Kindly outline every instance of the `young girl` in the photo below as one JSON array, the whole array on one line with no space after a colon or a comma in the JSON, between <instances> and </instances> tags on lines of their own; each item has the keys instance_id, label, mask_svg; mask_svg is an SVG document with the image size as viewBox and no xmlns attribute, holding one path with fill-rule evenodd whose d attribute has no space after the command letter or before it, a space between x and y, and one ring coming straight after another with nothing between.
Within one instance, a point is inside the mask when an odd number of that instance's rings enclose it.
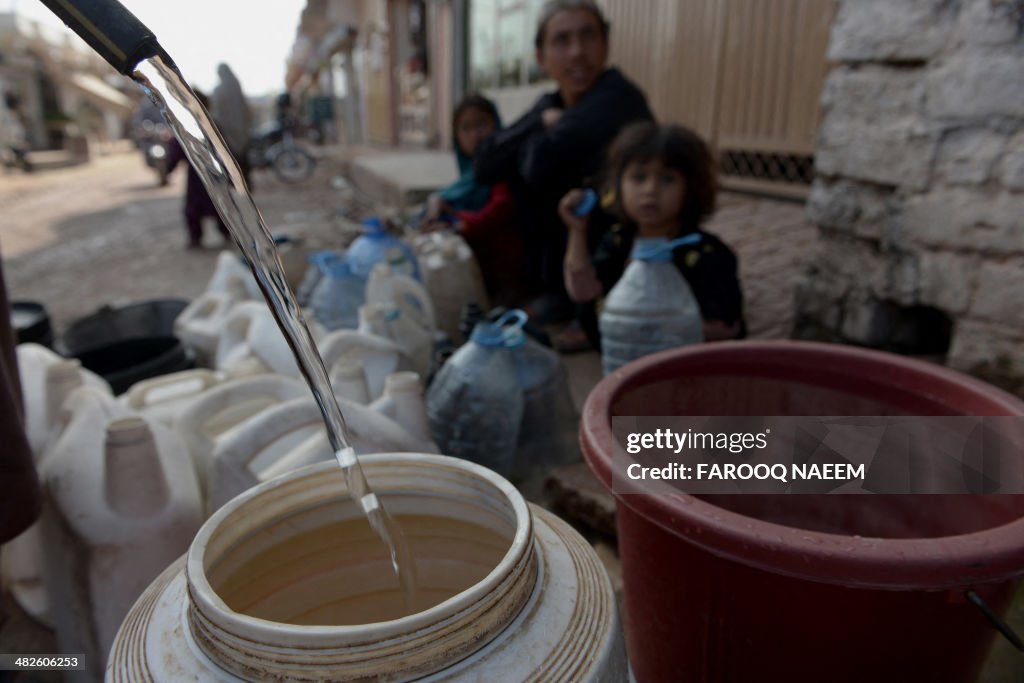
<instances>
[{"instance_id":1,"label":"young girl","mask_svg":"<svg viewBox=\"0 0 1024 683\"><path fill-rule=\"evenodd\" d=\"M453 117L453 136L460 177L456 182L430 197L422 228L424 232L451 227L463 236L473 251L481 270L488 293L495 304L510 305L517 303L521 283L522 243L513 223L514 204L507 184L484 185L476 180L473 169L473 159L481 143L500 128L500 119L494 103L480 95L472 94L465 97L456 108Z\"/></svg>"},{"instance_id":2,"label":"young girl","mask_svg":"<svg viewBox=\"0 0 1024 683\"><path fill-rule=\"evenodd\" d=\"M698 232L701 239L693 244L677 248L673 253L673 261L690 286L699 305L704 323L704 338L708 341L745 337L741 291L737 275L737 259L731 249L715 236L700 229L701 222L714 211L717 188L713 158L705 142L691 130L678 126L644 122L629 126L620 133L608 152L607 176L614 194L613 211L621 221L603 234L592 257L588 247L589 217L579 217L573 212L584 196L583 190L572 190L560 201L559 214L570 232L564 266L565 285L570 297L577 302L591 302L607 294L624 272L635 238L675 238ZM597 336L591 323L588 335Z\"/></svg>"}]
</instances>

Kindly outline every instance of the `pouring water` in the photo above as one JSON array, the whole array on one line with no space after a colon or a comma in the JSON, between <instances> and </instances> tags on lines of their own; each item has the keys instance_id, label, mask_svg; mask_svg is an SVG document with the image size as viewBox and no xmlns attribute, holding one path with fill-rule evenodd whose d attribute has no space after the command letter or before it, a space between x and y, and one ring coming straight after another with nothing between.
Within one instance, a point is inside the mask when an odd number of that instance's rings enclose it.
<instances>
[{"instance_id":1,"label":"pouring water","mask_svg":"<svg viewBox=\"0 0 1024 683\"><path fill-rule=\"evenodd\" d=\"M330 384L328 375L296 300L288 286L275 244L244 182L243 175L213 121L193 93L174 64L146 27L114 0L42 0L45 4L119 71L137 81L158 107L199 175L233 239L251 267L254 276L312 392L323 417L329 442L343 471L351 497L358 502L374 531L385 542L407 606L412 606L415 583L415 568L408 544L396 522L370 488L347 437L345 421Z\"/></svg>"}]
</instances>

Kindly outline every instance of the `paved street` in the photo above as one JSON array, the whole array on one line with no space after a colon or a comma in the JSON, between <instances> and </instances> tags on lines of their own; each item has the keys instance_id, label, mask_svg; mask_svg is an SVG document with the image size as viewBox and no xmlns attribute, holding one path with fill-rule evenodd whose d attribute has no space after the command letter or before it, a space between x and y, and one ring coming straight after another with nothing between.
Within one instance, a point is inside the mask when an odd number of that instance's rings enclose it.
<instances>
[{"instance_id":1,"label":"paved street","mask_svg":"<svg viewBox=\"0 0 1024 683\"><path fill-rule=\"evenodd\" d=\"M0 225L0 249L11 298L44 302L58 330L104 304L118 305L153 298L193 298L203 290L214 266L220 237L212 223L206 230L207 251L186 251L182 206L185 176L183 167L176 170L168 187L158 188L155 174L145 167L140 153L104 156L87 165L33 173L0 175L0 203L4 208L4 218ZM273 231L308 234L326 242L341 229L335 209L342 205L330 182L340 167L323 159L314 176L300 186L284 187L270 175L259 172L254 177L257 203Z\"/></svg>"}]
</instances>

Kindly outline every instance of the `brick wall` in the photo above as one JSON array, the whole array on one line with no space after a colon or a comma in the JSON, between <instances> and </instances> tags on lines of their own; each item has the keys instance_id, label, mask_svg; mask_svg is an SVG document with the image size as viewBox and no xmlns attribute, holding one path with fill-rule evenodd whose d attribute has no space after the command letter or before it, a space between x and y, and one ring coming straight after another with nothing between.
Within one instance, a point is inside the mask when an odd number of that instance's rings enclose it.
<instances>
[{"instance_id":1,"label":"brick wall","mask_svg":"<svg viewBox=\"0 0 1024 683\"><path fill-rule=\"evenodd\" d=\"M817 175L808 203L809 215L820 231L819 251L811 261L798 290L796 335L940 356L948 364L1024 394L1024 0L843 0L832 30L828 57L834 64L821 98L825 114L818 138Z\"/></svg>"}]
</instances>

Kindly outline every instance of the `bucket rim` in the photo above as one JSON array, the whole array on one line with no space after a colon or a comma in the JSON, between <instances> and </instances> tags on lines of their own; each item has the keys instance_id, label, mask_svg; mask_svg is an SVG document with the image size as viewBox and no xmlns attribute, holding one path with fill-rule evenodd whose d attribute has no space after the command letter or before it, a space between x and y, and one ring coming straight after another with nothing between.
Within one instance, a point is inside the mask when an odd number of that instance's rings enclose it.
<instances>
[{"instance_id":1,"label":"bucket rim","mask_svg":"<svg viewBox=\"0 0 1024 683\"><path fill-rule=\"evenodd\" d=\"M420 469L425 473L448 470L475 481L474 487L485 487L503 498L514 520L516 527L507 550L486 576L471 586L427 609L395 619L351 625L298 625L255 617L231 609L216 592L205 573L206 548L219 527L255 499L265 496L272 500L298 484L327 476L342 478L341 469L333 459L304 467L257 485L232 499L211 515L197 533L187 553L185 567L191 597L199 612L216 615L219 625L237 637L251 638L259 642L291 643L303 646L330 646L408 638L416 628L427 628L451 621L465 612L469 612L489 594L496 591L503 599L512 596L518 588L508 586L520 578L532 576L534 559L533 521L527 502L512 484L492 471L469 461L438 454L390 452L358 455L360 464L369 470L376 468L379 474L394 466ZM386 496L391 491L384 486L376 491ZM527 582L522 585L532 590L532 584Z\"/></svg>"},{"instance_id":2,"label":"bucket rim","mask_svg":"<svg viewBox=\"0 0 1024 683\"><path fill-rule=\"evenodd\" d=\"M796 528L743 515L683 493L666 495L614 494L616 502L669 533L718 556L776 574L833 585L886 590L951 589L1004 581L1024 576L1024 518L970 533L940 537L904 539L850 536ZM884 383L896 386L895 378L913 376L937 392L934 396L972 396L985 402L990 415L1024 416L1024 401L984 382L942 366L879 351L828 343L783 340L718 342L677 348L644 357L604 377L589 395L583 407L580 431L581 449L591 471L608 490L612 490L612 452L603 445L615 443L611 425L611 407L624 391L664 377L666 363L720 361L742 354L760 366L799 366L821 369L812 361L827 361L832 372L863 376L865 367L885 368ZM859 547L850 553L851 540ZM689 532L694 528L702 529L697 535Z\"/></svg>"}]
</instances>

